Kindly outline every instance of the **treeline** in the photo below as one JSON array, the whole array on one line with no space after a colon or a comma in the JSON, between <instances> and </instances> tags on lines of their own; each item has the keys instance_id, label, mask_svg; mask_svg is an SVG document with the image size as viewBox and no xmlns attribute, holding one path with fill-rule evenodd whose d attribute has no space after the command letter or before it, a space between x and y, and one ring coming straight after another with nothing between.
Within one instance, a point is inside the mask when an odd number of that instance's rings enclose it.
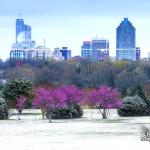
<instances>
[{"instance_id":1,"label":"treeline","mask_svg":"<svg viewBox=\"0 0 150 150\"><path fill-rule=\"evenodd\" d=\"M131 95L135 87L139 85L144 85L149 82L150 78L150 63L142 61L137 62L119 61L107 61L99 62L95 63L89 60L77 59L79 60L59 61L51 60L43 61L41 60L37 61L31 60L33 61L12 60L8 60L4 62L0 61L0 78L8 81L15 78L24 78L30 80L35 86L39 86L43 85L46 86L69 85L74 85L80 88L97 88L103 85L116 88L121 92L122 96L126 96Z\"/></svg>"}]
</instances>

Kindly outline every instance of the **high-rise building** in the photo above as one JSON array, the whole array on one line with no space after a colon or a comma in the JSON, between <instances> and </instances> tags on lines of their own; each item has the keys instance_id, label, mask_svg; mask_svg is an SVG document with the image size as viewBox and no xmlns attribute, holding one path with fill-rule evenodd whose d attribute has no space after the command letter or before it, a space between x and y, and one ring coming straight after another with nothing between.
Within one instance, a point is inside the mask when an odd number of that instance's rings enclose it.
<instances>
[{"instance_id":1,"label":"high-rise building","mask_svg":"<svg viewBox=\"0 0 150 150\"><path fill-rule=\"evenodd\" d=\"M25 25L24 24L25 37L25 44L26 42L28 46L32 41L31 36L31 26Z\"/></svg>"},{"instance_id":2,"label":"high-rise building","mask_svg":"<svg viewBox=\"0 0 150 150\"><path fill-rule=\"evenodd\" d=\"M27 25L24 23L24 19L20 18L19 18L17 19L16 20L16 42L13 44L12 49L23 49L34 48L36 43L34 42L36 41L32 41L32 35L31 30L32 32L31 26Z\"/></svg>"},{"instance_id":3,"label":"high-rise building","mask_svg":"<svg viewBox=\"0 0 150 150\"><path fill-rule=\"evenodd\" d=\"M92 59L93 56L92 55L93 49L92 48L91 41L83 41L83 45L81 47L81 55L83 58Z\"/></svg>"},{"instance_id":4,"label":"high-rise building","mask_svg":"<svg viewBox=\"0 0 150 150\"><path fill-rule=\"evenodd\" d=\"M16 19L16 43L20 42L18 38L21 33L25 34L24 33L24 20L22 19L18 19L20 18Z\"/></svg>"},{"instance_id":5,"label":"high-rise building","mask_svg":"<svg viewBox=\"0 0 150 150\"><path fill-rule=\"evenodd\" d=\"M124 19L117 28L116 31L116 56L117 60L127 60L136 61L136 30L134 26L132 24L128 19L129 18L124 18Z\"/></svg>"},{"instance_id":6,"label":"high-rise building","mask_svg":"<svg viewBox=\"0 0 150 150\"><path fill-rule=\"evenodd\" d=\"M24 19L20 18L19 18L17 19L16 20L16 40L11 49L10 56L12 58L19 59L23 59L27 56L25 56L27 48L28 49L35 48L36 42L34 41L32 41L31 26L27 25L24 23Z\"/></svg>"},{"instance_id":7,"label":"high-rise building","mask_svg":"<svg viewBox=\"0 0 150 150\"><path fill-rule=\"evenodd\" d=\"M62 54L62 55L65 59L66 60L70 59L71 57L71 50L68 49L68 47L62 47L60 50L60 51Z\"/></svg>"},{"instance_id":8,"label":"high-rise building","mask_svg":"<svg viewBox=\"0 0 150 150\"><path fill-rule=\"evenodd\" d=\"M92 39L92 41L84 41L82 46L81 49L81 56L84 58L89 58L95 61L102 61L109 57L109 41L106 39L105 39L96 38Z\"/></svg>"},{"instance_id":9,"label":"high-rise building","mask_svg":"<svg viewBox=\"0 0 150 150\"><path fill-rule=\"evenodd\" d=\"M108 58L109 56L109 40L100 38L96 38L92 39L92 46L93 50L97 53L95 53L95 58L97 58L97 61L102 61Z\"/></svg>"}]
</instances>

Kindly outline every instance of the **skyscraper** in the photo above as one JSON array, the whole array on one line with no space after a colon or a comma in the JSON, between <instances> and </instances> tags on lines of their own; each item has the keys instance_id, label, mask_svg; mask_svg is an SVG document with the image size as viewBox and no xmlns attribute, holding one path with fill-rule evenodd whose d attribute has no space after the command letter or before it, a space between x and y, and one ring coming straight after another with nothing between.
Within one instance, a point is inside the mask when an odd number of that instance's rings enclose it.
<instances>
[{"instance_id":1,"label":"skyscraper","mask_svg":"<svg viewBox=\"0 0 150 150\"><path fill-rule=\"evenodd\" d=\"M31 31L31 29L32 31L31 26L27 25L24 23L24 19L20 18L16 19L16 42L17 43L13 44L13 48L17 49L15 48L21 49L26 48L30 48L35 46L35 41L32 41Z\"/></svg>"},{"instance_id":2,"label":"skyscraper","mask_svg":"<svg viewBox=\"0 0 150 150\"><path fill-rule=\"evenodd\" d=\"M24 24L25 37L25 43L27 43L29 45L31 42L32 41L31 36L31 26L25 25Z\"/></svg>"},{"instance_id":3,"label":"skyscraper","mask_svg":"<svg viewBox=\"0 0 150 150\"><path fill-rule=\"evenodd\" d=\"M12 47L10 54L11 59L12 58L19 59L23 59L27 56L25 56L26 52L26 49L36 48L35 47L36 42L34 41L32 41L31 26L27 25L24 23L24 19L23 19L19 17L20 18L16 19L16 40Z\"/></svg>"},{"instance_id":4,"label":"skyscraper","mask_svg":"<svg viewBox=\"0 0 150 150\"><path fill-rule=\"evenodd\" d=\"M81 56L84 58L92 59L92 51L93 49L92 48L91 41L83 41L83 45L81 47Z\"/></svg>"},{"instance_id":5,"label":"skyscraper","mask_svg":"<svg viewBox=\"0 0 150 150\"><path fill-rule=\"evenodd\" d=\"M82 46L81 49L81 56L84 58L89 58L93 60L94 61L102 61L109 57L109 41L106 39L97 38L93 38L92 41L84 41Z\"/></svg>"},{"instance_id":6,"label":"skyscraper","mask_svg":"<svg viewBox=\"0 0 150 150\"><path fill-rule=\"evenodd\" d=\"M129 18L124 18L124 19L120 24L116 30L116 56L117 60L127 60L136 61L136 30L134 26L132 24L128 19Z\"/></svg>"},{"instance_id":7,"label":"skyscraper","mask_svg":"<svg viewBox=\"0 0 150 150\"><path fill-rule=\"evenodd\" d=\"M22 19L18 19L20 18L16 19L16 44L18 42L18 38L20 34L20 33L24 32L24 20Z\"/></svg>"},{"instance_id":8,"label":"skyscraper","mask_svg":"<svg viewBox=\"0 0 150 150\"><path fill-rule=\"evenodd\" d=\"M109 40L100 38L93 38L92 41L92 45L93 51L96 51L97 55L97 59L98 61L102 61L108 58L109 56Z\"/></svg>"}]
</instances>

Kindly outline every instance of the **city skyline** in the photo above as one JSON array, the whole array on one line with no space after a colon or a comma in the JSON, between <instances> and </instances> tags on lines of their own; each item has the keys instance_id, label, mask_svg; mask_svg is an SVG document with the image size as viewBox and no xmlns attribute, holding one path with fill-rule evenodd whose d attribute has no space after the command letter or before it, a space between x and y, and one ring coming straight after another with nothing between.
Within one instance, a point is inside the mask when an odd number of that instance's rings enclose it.
<instances>
[{"instance_id":1,"label":"city skyline","mask_svg":"<svg viewBox=\"0 0 150 150\"><path fill-rule=\"evenodd\" d=\"M9 57L9 53L11 46L15 41L15 21L19 12L21 13L27 24L32 25L32 35L34 40L41 46L45 37L46 41L46 46L51 48L52 50L56 47L68 46L72 51L73 55L80 55L80 51L83 40L90 40L95 37L104 38L108 39L110 42L110 56L115 56L116 46L116 34L115 32L117 27L120 22L124 18L128 17L129 19L134 25L136 29L137 36L136 45L141 48L142 57L146 57L148 52L150 51L149 37L150 33L150 22L148 19L149 6L150 2L143 0L142 2L138 0L128 1L120 3L119 4L119 0L106 1L90 0L87 1L83 0L78 0L74 2L66 0L60 0L59 3L57 2L45 0L39 2L33 3L34 1L29 3L29 0L23 1L13 0L15 1L6 0L5 2L1 2L0 9L0 17L1 21L0 28L0 41L2 41L0 47L1 53L0 57L5 59Z\"/></svg>"}]
</instances>

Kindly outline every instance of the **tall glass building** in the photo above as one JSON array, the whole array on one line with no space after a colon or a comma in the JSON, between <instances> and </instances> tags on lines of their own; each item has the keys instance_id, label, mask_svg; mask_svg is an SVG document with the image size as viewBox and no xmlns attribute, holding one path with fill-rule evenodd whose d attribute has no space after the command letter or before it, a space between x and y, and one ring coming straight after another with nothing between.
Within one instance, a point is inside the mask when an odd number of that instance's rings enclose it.
<instances>
[{"instance_id":1,"label":"tall glass building","mask_svg":"<svg viewBox=\"0 0 150 150\"><path fill-rule=\"evenodd\" d=\"M16 19L16 44L18 42L18 38L21 33L24 33L24 20L22 19Z\"/></svg>"},{"instance_id":2,"label":"tall glass building","mask_svg":"<svg viewBox=\"0 0 150 150\"><path fill-rule=\"evenodd\" d=\"M16 19L16 43L24 42L26 45L29 45L31 41L31 26L24 24L24 20L22 19Z\"/></svg>"},{"instance_id":3,"label":"tall glass building","mask_svg":"<svg viewBox=\"0 0 150 150\"><path fill-rule=\"evenodd\" d=\"M108 58L109 56L109 40L101 38L96 38L98 37L92 39L92 47L94 51L97 51L97 61L102 61Z\"/></svg>"},{"instance_id":4,"label":"tall glass building","mask_svg":"<svg viewBox=\"0 0 150 150\"><path fill-rule=\"evenodd\" d=\"M15 47L23 49L21 48L28 48L34 45L32 42L31 31L31 26L27 25L24 23L24 19L19 18L17 19L16 20L16 41L15 45L14 43Z\"/></svg>"},{"instance_id":5,"label":"tall glass building","mask_svg":"<svg viewBox=\"0 0 150 150\"><path fill-rule=\"evenodd\" d=\"M109 57L109 41L106 39L97 38L93 38L92 41L84 41L82 46L81 49L81 56L84 58L88 58L93 60L94 61L102 61Z\"/></svg>"},{"instance_id":6,"label":"tall glass building","mask_svg":"<svg viewBox=\"0 0 150 150\"><path fill-rule=\"evenodd\" d=\"M89 59L93 59L93 54L92 56L93 51L91 43L91 41L83 41L83 45L81 47L81 56L84 58Z\"/></svg>"},{"instance_id":7,"label":"tall glass building","mask_svg":"<svg viewBox=\"0 0 150 150\"><path fill-rule=\"evenodd\" d=\"M134 26L132 24L128 19L129 18L124 18L124 19L120 24L116 30L116 56L117 60L127 60L136 61L136 42L135 44L136 40L136 30Z\"/></svg>"},{"instance_id":8,"label":"tall glass building","mask_svg":"<svg viewBox=\"0 0 150 150\"><path fill-rule=\"evenodd\" d=\"M11 58L20 59L24 59L25 57L26 49L28 49L35 48L36 42L34 41L32 41L31 30L31 26L27 25L24 23L24 19L20 18L19 18L17 19L16 20L16 40L11 49L10 56Z\"/></svg>"}]
</instances>

